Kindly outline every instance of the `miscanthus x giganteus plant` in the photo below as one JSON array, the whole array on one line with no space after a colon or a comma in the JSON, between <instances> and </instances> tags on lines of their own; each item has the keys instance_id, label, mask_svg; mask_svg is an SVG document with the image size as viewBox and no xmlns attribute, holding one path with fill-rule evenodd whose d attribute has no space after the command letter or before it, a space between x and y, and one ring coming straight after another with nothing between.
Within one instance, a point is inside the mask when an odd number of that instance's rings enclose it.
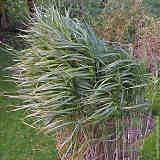
<instances>
[{"instance_id":1,"label":"miscanthus x giganteus plant","mask_svg":"<svg viewBox=\"0 0 160 160\"><path fill-rule=\"evenodd\" d=\"M131 54L130 54L119 46L113 46L99 39L96 35L91 26L77 19L71 19L67 12L63 17L54 6L49 9L41 11L37 11L30 27L26 32L24 39L30 44L29 48L22 51L19 59L19 63L15 66L16 72L13 78L20 88L18 98L24 99L24 105L19 106L14 110L24 109L28 111L28 115L24 119L26 122L28 118L32 126L37 128L46 133L55 133L57 140L57 149L61 160L72 160L92 160L94 159L103 160L121 159L128 158L137 160L140 155L136 148L141 146L140 140L153 128L153 119L147 114L148 104L145 98L145 88L149 83L149 79L143 64L134 60Z\"/></svg>"}]
</instances>

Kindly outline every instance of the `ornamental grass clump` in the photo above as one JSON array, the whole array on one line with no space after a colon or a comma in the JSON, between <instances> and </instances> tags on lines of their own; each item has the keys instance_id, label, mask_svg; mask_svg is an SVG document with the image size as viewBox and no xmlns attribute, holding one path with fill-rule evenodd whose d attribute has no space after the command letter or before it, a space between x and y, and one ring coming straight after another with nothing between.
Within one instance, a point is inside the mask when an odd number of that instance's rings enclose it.
<instances>
[{"instance_id":1,"label":"ornamental grass clump","mask_svg":"<svg viewBox=\"0 0 160 160\"><path fill-rule=\"evenodd\" d=\"M137 152L137 146L140 146L139 140L143 138L153 127L153 119L145 112L148 108L148 104L145 98L145 88L149 83L149 79L143 64L137 61L126 51L119 46L113 46L104 42L97 37L91 26L77 19L70 18L68 13L64 16L60 15L57 9L53 7L49 9L41 11L37 11L36 15L29 30L26 30L25 40L30 44L30 48L23 50L18 64L15 66L16 70L15 80L19 85L19 98L24 99L24 105L18 107L14 110L24 109L28 111L28 115L24 119L25 122L32 123L31 125L46 133L54 133L57 138L57 149L61 160L68 160L72 159L77 160L91 160L95 159L102 160L122 159L127 158L137 159L139 152Z\"/></svg>"}]
</instances>

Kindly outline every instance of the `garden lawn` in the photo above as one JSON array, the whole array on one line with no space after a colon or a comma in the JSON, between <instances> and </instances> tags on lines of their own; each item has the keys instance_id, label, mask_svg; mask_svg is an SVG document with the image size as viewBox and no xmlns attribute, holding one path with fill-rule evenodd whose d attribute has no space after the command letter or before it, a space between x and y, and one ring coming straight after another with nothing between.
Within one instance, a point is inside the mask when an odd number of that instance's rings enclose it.
<instances>
[{"instance_id":1,"label":"garden lawn","mask_svg":"<svg viewBox=\"0 0 160 160\"><path fill-rule=\"evenodd\" d=\"M160 120L160 116L159 116L155 119L157 119L155 123L156 127L155 127L153 132L147 136L145 138L144 144L142 152L142 156L143 155L141 160L160 160L160 123L159 125Z\"/></svg>"},{"instance_id":2,"label":"garden lawn","mask_svg":"<svg viewBox=\"0 0 160 160\"><path fill-rule=\"evenodd\" d=\"M6 76L9 76L9 73L5 71L2 70L12 62L12 58L10 54L4 53L0 48L0 160L56 160L56 155L55 144L53 138L46 136L48 135L38 134L34 129L27 126L23 124L20 120L23 116L24 118L25 113L22 111L10 112L13 108L14 104L21 103L17 100L13 99L11 99L6 96L7 92L14 92L15 90L15 86L13 83L5 81L7 80Z\"/></svg>"}]
</instances>

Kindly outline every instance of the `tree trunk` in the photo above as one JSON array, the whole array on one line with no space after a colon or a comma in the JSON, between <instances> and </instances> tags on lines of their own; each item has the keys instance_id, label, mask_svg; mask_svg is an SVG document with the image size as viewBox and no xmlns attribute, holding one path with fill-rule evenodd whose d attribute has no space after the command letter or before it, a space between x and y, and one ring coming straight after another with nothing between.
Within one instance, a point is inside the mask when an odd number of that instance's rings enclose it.
<instances>
[{"instance_id":1,"label":"tree trunk","mask_svg":"<svg viewBox=\"0 0 160 160\"><path fill-rule=\"evenodd\" d=\"M34 7L34 0L27 0L28 10L29 8L29 13L31 17L34 17L35 10Z\"/></svg>"},{"instance_id":2,"label":"tree trunk","mask_svg":"<svg viewBox=\"0 0 160 160\"><path fill-rule=\"evenodd\" d=\"M9 19L7 13L7 9L5 7L5 1L4 0L0 0L0 32L6 30L8 28L9 24Z\"/></svg>"}]
</instances>

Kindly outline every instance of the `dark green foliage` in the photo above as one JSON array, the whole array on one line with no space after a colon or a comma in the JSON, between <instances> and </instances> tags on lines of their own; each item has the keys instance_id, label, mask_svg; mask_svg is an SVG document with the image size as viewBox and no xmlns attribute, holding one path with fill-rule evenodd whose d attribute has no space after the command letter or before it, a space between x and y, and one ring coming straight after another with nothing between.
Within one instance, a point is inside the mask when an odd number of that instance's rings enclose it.
<instances>
[{"instance_id":1,"label":"dark green foliage","mask_svg":"<svg viewBox=\"0 0 160 160\"><path fill-rule=\"evenodd\" d=\"M25 17L27 17L27 8L26 1L24 0L7 0L5 1L4 2L3 8L5 11L6 16L7 14L7 22L8 28L5 30L15 31L17 27L18 28L22 28L24 22L25 20L26 22Z\"/></svg>"},{"instance_id":2,"label":"dark green foliage","mask_svg":"<svg viewBox=\"0 0 160 160\"><path fill-rule=\"evenodd\" d=\"M147 12L149 12L154 16L159 17L160 15L160 1L156 0L144 0L144 5L145 5L147 9L146 8Z\"/></svg>"}]
</instances>

